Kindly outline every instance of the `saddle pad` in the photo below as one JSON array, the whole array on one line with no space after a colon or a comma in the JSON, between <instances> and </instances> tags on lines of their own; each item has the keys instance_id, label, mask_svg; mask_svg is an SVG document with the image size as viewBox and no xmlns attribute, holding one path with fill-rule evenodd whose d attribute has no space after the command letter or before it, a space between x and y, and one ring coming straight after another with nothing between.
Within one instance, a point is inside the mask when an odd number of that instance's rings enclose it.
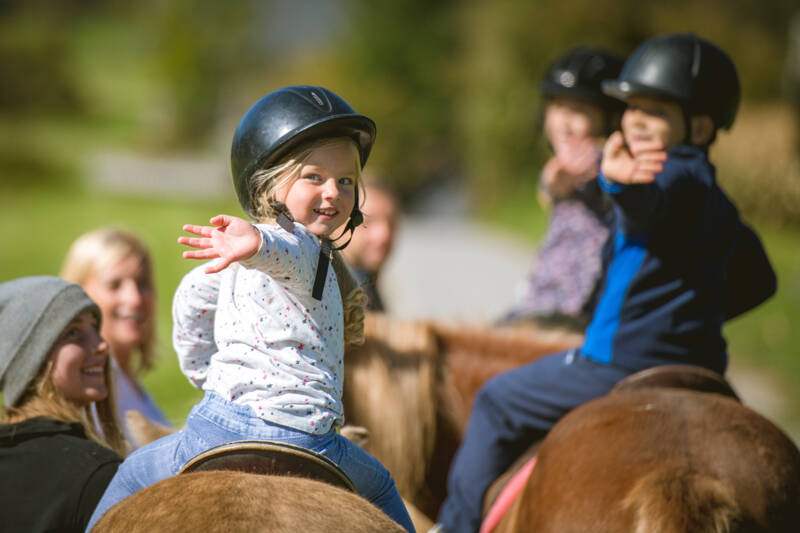
<instances>
[{"instance_id":1,"label":"saddle pad","mask_svg":"<svg viewBox=\"0 0 800 533\"><path fill-rule=\"evenodd\" d=\"M502 490L490 508L485 518L482 523L479 533L490 533L498 524L526 483L532 472L536 462L536 456L534 456L513 476Z\"/></svg>"}]
</instances>

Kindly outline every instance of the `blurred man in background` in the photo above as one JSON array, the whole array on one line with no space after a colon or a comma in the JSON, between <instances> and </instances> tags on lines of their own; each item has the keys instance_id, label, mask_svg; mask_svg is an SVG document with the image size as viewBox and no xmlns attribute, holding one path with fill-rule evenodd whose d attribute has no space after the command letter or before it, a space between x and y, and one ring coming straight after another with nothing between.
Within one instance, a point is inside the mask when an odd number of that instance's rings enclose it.
<instances>
[{"instance_id":1,"label":"blurred man in background","mask_svg":"<svg viewBox=\"0 0 800 533\"><path fill-rule=\"evenodd\" d=\"M385 307L378 289L378 279L381 271L391 253L394 243L399 211L397 200L390 188L372 176L365 176L365 199L361 209L364 215L364 223L356 228L348 246L342 250L342 255L361 284L368 300L367 310L385 312Z\"/></svg>"}]
</instances>

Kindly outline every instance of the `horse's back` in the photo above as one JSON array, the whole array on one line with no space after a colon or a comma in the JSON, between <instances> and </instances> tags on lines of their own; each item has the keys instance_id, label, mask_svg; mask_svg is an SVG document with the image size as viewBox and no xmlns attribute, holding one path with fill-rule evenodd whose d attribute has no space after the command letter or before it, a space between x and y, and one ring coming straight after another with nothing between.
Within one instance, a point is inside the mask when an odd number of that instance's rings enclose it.
<instances>
[{"instance_id":1,"label":"horse's back","mask_svg":"<svg viewBox=\"0 0 800 533\"><path fill-rule=\"evenodd\" d=\"M795 531L800 519L800 451L774 424L736 401L714 394L666 389L645 389L620 392L587 403L571 412L551 430L540 451L538 463L520 499L513 520L527 531L684 531Z\"/></svg>"},{"instance_id":2,"label":"horse's back","mask_svg":"<svg viewBox=\"0 0 800 533\"><path fill-rule=\"evenodd\" d=\"M297 477L272 476L230 471L208 471L184 474L167 479L140 491L111 508L92 530L96 533L124 531L133 532L167 531L174 532L258 532L287 533L300 531L312 533L328 533L339 529L360 533L403 532L401 528L380 510L359 496L326 483Z\"/></svg>"}]
</instances>

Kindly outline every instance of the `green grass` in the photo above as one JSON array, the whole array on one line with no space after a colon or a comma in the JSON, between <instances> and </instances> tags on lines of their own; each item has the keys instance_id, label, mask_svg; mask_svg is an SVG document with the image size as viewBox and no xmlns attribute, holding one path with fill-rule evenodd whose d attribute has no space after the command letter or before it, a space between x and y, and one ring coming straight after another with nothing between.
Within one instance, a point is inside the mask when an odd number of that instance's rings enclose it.
<instances>
[{"instance_id":1,"label":"green grass","mask_svg":"<svg viewBox=\"0 0 800 533\"><path fill-rule=\"evenodd\" d=\"M101 225L111 225L131 229L143 238L154 256L156 285L158 290L158 358L156 370L144 377L144 384L172 422L181 425L189 408L200 398L200 393L192 388L180 372L171 345L171 305L172 295L183 274L194 265L180 257L181 247L176 241L183 223L203 223L220 211L239 215L241 210L233 198L213 203L191 203L153 198L139 198L87 192L73 189L41 189L7 190L3 188L0 192L0 247L3 256L0 262L0 281L28 275L46 274L57 275L63 258L71 242L80 234Z\"/></svg>"},{"instance_id":2,"label":"green grass","mask_svg":"<svg viewBox=\"0 0 800 533\"><path fill-rule=\"evenodd\" d=\"M800 229L777 228L755 222L754 226L760 235L778 277L778 290L775 296L756 309L726 324L724 332L729 344L729 352L732 360L744 362L747 366L769 375L781 390L777 391L787 404L786 414L776 422L796 437L800 437L800 365L798 354L800 343L800 258ZM489 223L510 232L534 245L544 234L547 222L547 214L539 206L536 200L534 186L528 186L514 192L499 206L484 210L482 217Z\"/></svg>"}]
</instances>

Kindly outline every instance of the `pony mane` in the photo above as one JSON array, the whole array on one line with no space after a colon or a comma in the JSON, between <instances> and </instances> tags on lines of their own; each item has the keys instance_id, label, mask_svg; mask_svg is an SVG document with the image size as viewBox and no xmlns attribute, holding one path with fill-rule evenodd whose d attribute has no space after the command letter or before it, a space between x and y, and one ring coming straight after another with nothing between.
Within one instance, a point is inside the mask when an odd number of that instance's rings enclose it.
<instances>
[{"instance_id":1,"label":"pony mane","mask_svg":"<svg viewBox=\"0 0 800 533\"><path fill-rule=\"evenodd\" d=\"M568 332L437 323L433 321L401 321L379 313L367 313L365 320L365 342L363 346L349 346L345 355L345 380L343 400L347 423L367 427L369 439L364 448L382 462L391 472L401 495L430 516L435 516L446 489L446 475L467 424L475 392L490 377L543 356L578 345L582 337Z\"/></svg>"},{"instance_id":2,"label":"pony mane","mask_svg":"<svg viewBox=\"0 0 800 533\"><path fill-rule=\"evenodd\" d=\"M742 513L730 488L717 479L704 475L695 474L686 470L678 471L662 467L643 476L633 487L622 502L623 508L634 513L635 533L728 533Z\"/></svg>"},{"instance_id":3,"label":"pony mane","mask_svg":"<svg viewBox=\"0 0 800 533\"><path fill-rule=\"evenodd\" d=\"M439 345L439 351L444 355L446 367L458 389L463 404L468 414L471 410L472 403L477 390L490 378L502 372L527 364L544 356L557 353L581 345L584 336L567 330L542 329L532 325L509 327L480 326L461 324L432 323L431 327Z\"/></svg>"},{"instance_id":4,"label":"pony mane","mask_svg":"<svg viewBox=\"0 0 800 533\"><path fill-rule=\"evenodd\" d=\"M418 489L424 484L428 464L433 451L436 427L437 394L436 390L437 364L436 342L429 325L423 322L403 322L391 320L383 314L368 313L365 322L365 343L361 346L350 346L345 355L345 382L343 399L347 421L367 427L369 438L364 448L379 459L392 473L400 493L413 501Z\"/></svg>"}]
</instances>

